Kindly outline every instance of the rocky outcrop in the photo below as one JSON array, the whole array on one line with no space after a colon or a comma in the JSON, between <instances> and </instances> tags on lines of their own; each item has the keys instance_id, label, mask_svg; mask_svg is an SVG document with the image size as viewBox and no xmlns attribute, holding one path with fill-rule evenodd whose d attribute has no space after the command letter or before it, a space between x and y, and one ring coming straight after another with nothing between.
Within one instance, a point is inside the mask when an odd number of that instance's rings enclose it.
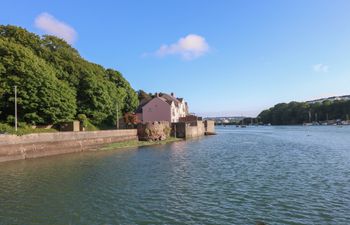
<instances>
[{"instance_id":1,"label":"rocky outcrop","mask_svg":"<svg viewBox=\"0 0 350 225\"><path fill-rule=\"evenodd\" d=\"M170 135L171 128L170 127L170 123L166 121L156 121L154 122L148 122L144 124L139 124L137 128L139 140L146 141L156 141L163 140L167 139Z\"/></svg>"}]
</instances>

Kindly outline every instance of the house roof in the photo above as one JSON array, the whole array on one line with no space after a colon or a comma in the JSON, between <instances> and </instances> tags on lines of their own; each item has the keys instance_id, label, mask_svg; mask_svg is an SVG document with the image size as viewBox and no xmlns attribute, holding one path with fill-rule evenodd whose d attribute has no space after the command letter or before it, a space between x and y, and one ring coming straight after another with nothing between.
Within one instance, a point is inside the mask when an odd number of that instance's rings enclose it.
<instances>
[{"instance_id":1,"label":"house roof","mask_svg":"<svg viewBox=\"0 0 350 225\"><path fill-rule=\"evenodd\" d=\"M160 93L159 95L151 99L145 99L141 101L138 107L135 111L137 113L142 113L142 108L152 100L152 99L157 98L171 105L173 101L176 106L178 106L182 101L183 103L183 98L177 98L174 96L164 93ZM188 104L186 103L185 103L186 105Z\"/></svg>"},{"instance_id":2,"label":"house roof","mask_svg":"<svg viewBox=\"0 0 350 225\"><path fill-rule=\"evenodd\" d=\"M160 98L166 99L164 100L170 105L173 101L177 107L180 102L179 99L173 96L168 94L162 93L160 96Z\"/></svg>"}]
</instances>

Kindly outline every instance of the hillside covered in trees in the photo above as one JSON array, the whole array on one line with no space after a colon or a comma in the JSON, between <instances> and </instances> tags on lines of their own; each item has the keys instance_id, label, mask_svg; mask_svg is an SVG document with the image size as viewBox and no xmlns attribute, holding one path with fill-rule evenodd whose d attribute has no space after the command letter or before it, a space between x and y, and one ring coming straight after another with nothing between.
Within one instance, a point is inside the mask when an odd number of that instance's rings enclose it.
<instances>
[{"instance_id":1,"label":"hillside covered in trees","mask_svg":"<svg viewBox=\"0 0 350 225\"><path fill-rule=\"evenodd\" d=\"M332 101L326 100L321 103L294 102L286 103L282 103L278 104L271 108L263 111L258 116L259 120L265 124L271 123L273 125L291 125L302 124L306 122L319 121L335 120L339 119L344 120L349 120L350 112L350 101L340 100Z\"/></svg>"},{"instance_id":2,"label":"hillside covered in trees","mask_svg":"<svg viewBox=\"0 0 350 225\"><path fill-rule=\"evenodd\" d=\"M124 113L133 111L138 105L138 95L118 70L106 69L99 65L89 62L81 57L78 52L63 40L54 36L46 35L42 37L18 27L0 25L0 123L12 123L14 119L14 86L17 86L18 94L18 118L20 122L28 124L53 124L63 121L68 121L79 118L86 118L97 127L111 127L115 125L117 118L117 109L121 118Z\"/></svg>"}]
</instances>

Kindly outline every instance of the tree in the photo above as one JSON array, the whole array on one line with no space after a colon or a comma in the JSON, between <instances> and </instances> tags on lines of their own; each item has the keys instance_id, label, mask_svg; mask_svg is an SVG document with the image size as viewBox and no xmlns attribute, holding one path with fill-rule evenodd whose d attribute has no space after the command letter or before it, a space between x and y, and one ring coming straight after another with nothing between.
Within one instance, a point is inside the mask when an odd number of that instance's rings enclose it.
<instances>
[{"instance_id":1,"label":"tree","mask_svg":"<svg viewBox=\"0 0 350 225\"><path fill-rule=\"evenodd\" d=\"M149 99L152 99L152 96L151 95L146 93L145 91L141 90L140 89L137 93L139 102L151 100Z\"/></svg>"},{"instance_id":2,"label":"tree","mask_svg":"<svg viewBox=\"0 0 350 225\"><path fill-rule=\"evenodd\" d=\"M259 115L259 116L264 124L270 123L276 125L289 125L300 124L311 121L324 121L328 120L341 119L345 120L347 117L346 115L350 114L350 101L345 101L341 100L331 101L327 100L320 103L314 103L300 102L280 103L271 108L267 110L263 110ZM312 116L309 119L309 113Z\"/></svg>"},{"instance_id":3,"label":"tree","mask_svg":"<svg viewBox=\"0 0 350 225\"><path fill-rule=\"evenodd\" d=\"M79 109L79 113L84 114L91 120L94 125L98 125L105 124L114 125L116 121L117 109L119 107L119 115L122 115L120 110L124 105L123 99L125 98L126 94L124 89L118 88L111 82L100 77L92 75L88 75L81 80L80 87L80 91L78 94L79 103L78 101Z\"/></svg>"},{"instance_id":4,"label":"tree","mask_svg":"<svg viewBox=\"0 0 350 225\"><path fill-rule=\"evenodd\" d=\"M139 123L140 122L137 116L133 113L126 113L124 116L124 121L126 124L130 124L135 125Z\"/></svg>"},{"instance_id":5,"label":"tree","mask_svg":"<svg viewBox=\"0 0 350 225\"><path fill-rule=\"evenodd\" d=\"M18 85L18 108L20 120L30 123L53 123L76 118L77 114L83 114L96 126L110 127L115 125L117 112L121 115L126 112L132 112L138 105L137 95L127 80L118 71L111 69L106 69L99 65L87 61L80 56L79 52L62 39L49 35L39 36L19 27L0 25L0 121L6 121L7 117L13 114L13 86Z\"/></svg>"},{"instance_id":6,"label":"tree","mask_svg":"<svg viewBox=\"0 0 350 225\"><path fill-rule=\"evenodd\" d=\"M138 97L128 81L118 71L111 69L106 69L99 65L88 61L82 58L77 50L60 38L49 35L39 36L19 27L0 25L0 120L5 122L7 117L13 114L13 86L18 85L18 102L20 119L29 123L53 123L76 118L77 113L86 115L87 119L97 126L110 127L115 125L117 112L121 115L126 112L133 112L138 105Z\"/></svg>"},{"instance_id":7,"label":"tree","mask_svg":"<svg viewBox=\"0 0 350 225\"><path fill-rule=\"evenodd\" d=\"M57 79L55 75L55 70L43 60L34 55L32 51L20 45L8 41L0 38L0 60L2 69L0 73L0 78L3 88L3 93L1 97L1 109L2 113L0 118L6 121L6 117L13 114L14 96L13 86L18 86L18 115L20 120L32 123L53 123L65 120L69 120L74 118L76 111L75 91L69 88L67 84Z\"/></svg>"},{"instance_id":8,"label":"tree","mask_svg":"<svg viewBox=\"0 0 350 225\"><path fill-rule=\"evenodd\" d=\"M115 84L117 88L120 88L125 90L126 95L124 100L125 104L124 104L122 109L123 113L132 112L136 109L139 104L139 100L138 99L137 94L131 87L128 81L123 77L121 73L115 70L111 69L107 69L106 72L108 79Z\"/></svg>"}]
</instances>

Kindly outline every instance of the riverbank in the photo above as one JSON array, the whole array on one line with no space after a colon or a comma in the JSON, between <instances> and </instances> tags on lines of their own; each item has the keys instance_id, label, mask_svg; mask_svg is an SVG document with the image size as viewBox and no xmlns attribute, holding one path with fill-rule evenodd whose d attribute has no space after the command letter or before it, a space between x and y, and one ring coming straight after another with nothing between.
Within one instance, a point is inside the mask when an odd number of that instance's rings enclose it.
<instances>
[{"instance_id":1,"label":"riverbank","mask_svg":"<svg viewBox=\"0 0 350 225\"><path fill-rule=\"evenodd\" d=\"M139 147L156 145L167 144L174 142L181 141L185 140L181 138L179 138L170 137L165 140L159 141L145 141L133 140L120 142L108 144L109 145L100 148L100 150L112 150L128 148L135 148Z\"/></svg>"}]
</instances>

